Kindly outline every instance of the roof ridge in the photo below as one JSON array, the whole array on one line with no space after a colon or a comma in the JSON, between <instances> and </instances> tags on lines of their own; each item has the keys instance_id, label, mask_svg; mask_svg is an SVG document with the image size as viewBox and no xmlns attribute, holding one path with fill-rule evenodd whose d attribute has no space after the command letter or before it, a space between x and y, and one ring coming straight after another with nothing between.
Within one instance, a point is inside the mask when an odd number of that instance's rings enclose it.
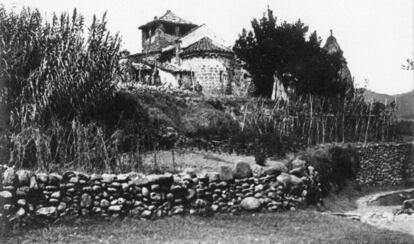
<instances>
[{"instance_id":1,"label":"roof ridge","mask_svg":"<svg viewBox=\"0 0 414 244\"><path fill-rule=\"evenodd\" d=\"M214 42L210 37L206 36L205 36L193 43L187 47L183 49L183 54L186 54L194 52L214 52L233 53L230 49L223 47L220 45Z\"/></svg>"},{"instance_id":2,"label":"roof ridge","mask_svg":"<svg viewBox=\"0 0 414 244\"><path fill-rule=\"evenodd\" d=\"M155 16L154 19L139 27L141 29L150 24L158 21L184 25L196 26L198 25L193 23L193 22L186 20L172 12L171 10L168 10L160 17Z\"/></svg>"}]
</instances>

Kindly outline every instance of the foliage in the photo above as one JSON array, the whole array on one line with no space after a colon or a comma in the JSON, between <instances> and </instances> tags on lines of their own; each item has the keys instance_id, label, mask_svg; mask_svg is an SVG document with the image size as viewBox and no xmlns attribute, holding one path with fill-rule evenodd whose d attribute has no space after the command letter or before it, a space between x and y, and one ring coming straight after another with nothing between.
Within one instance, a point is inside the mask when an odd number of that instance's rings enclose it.
<instances>
[{"instance_id":1,"label":"foliage","mask_svg":"<svg viewBox=\"0 0 414 244\"><path fill-rule=\"evenodd\" d=\"M0 62L3 68L0 72L0 78L5 81L5 87L2 92L2 100L8 104L9 118L8 147L11 152L11 162L21 166L31 167L36 166L47 168L52 164L82 165L104 169L112 168L124 151L135 152L142 141L148 142L157 133L154 127L141 125L149 122L143 115L143 110L130 96L116 90L115 83L120 78L119 57L120 39L118 34L113 35L106 29L106 13L99 19L94 16L91 24L85 32L84 18L75 9L72 14L63 13L59 16L53 14L51 21L44 20L38 10L24 9L18 13L13 10L8 12L4 7L0 7L0 47L1 53ZM113 138L115 131L121 131L124 138Z\"/></svg>"},{"instance_id":2,"label":"foliage","mask_svg":"<svg viewBox=\"0 0 414 244\"><path fill-rule=\"evenodd\" d=\"M410 59L408 59L407 58L406 63L405 65L402 65L402 68L405 70L414 70L414 60Z\"/></svg>"},{"instance_id":3,"label":"foliage","mask_svg":"<svg viewBox=\"0 0 414 244\"><path fill-rule=\"evenodd\" d=\"M343 95L347 89L346 83L342 82L339 73L340 69L345 62L340 53L330 54L325 50L320 47L321 41L316 32L313 32L307 40L305 37L308 32L308 28L304 23L299 20L292 24L285 22L277 24L277 19L269 8L266 15L259 20L255 19L251 22L253 31L247 32L244 28L233 48L237 56L241 58L245 63L245 67L251 74L256 88L256 95L266 97L270 97L272 90L274 79L274 75L287 87L292 88L298 95L309 94L328 96L332 97L339 94Z\"/></svg>"},{"instance_id":4,"label":"foliage","mask_svg":"<svg viewBox=\"0 0 414 244\"><path fill-rule=\"evenodd\" d=\"M93 119L101 119L115 94L113 80L118 71L118 54L120 43L118 35L111 35L106 28L105 13L100 21L94 16L85 39L84 30L84 18L74 10L72 15L63 12L59 17L54 14L51 22L44 21L38 10L23 9L18 15L12 11L9 13L2 7L0 11L1 48L2 52L1 61L6 68L1 72L1 77L6 79L7 99L10 105L11 115L11 126L19 128L32 124L47 126L55 119L65 123L79 117L86 121Z\"/></svg>"},{"instance_id":5,"label":"foliage","mask_svg":"<svg viewBox=\"0 0 414 244\"><path fill-rule=\"evenodd\" d=\"M359 169L359 160L355 149L350 147L330 146L326 146L322 147L312 148L300 153L299 159L300 158L304 160L310 165L314 167L319 174L319 178L322 189L322 193L326 196L331 190L339 191L344 188L349 180L354 180Z\"/></svg>"}]
</instances>

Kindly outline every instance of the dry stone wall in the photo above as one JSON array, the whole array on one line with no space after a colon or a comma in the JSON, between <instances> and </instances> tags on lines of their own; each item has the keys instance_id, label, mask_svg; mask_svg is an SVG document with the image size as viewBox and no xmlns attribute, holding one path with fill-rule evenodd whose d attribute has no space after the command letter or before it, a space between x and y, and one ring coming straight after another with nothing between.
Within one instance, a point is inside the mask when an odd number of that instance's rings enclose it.
<instances>
[{"instance_id":1,"label":"dry stone wall","mask_svg":"<svg viewBox=\"0 0 414 244\"><path fill-rule=\"evenodd\" d=\"M379 144L370 144L366 146L361 146L363 145L356 146L359 156L361 169L358 175L358 180L361 185L382 186L390 186L406 184L414 184L414 143L381 143Z\"/></svg>"},{"instance_id":2,"label":"dry stone wall","mask_svg":"<svg viewBox=\"0 0 414 244\"><path fill-rule=\"evenodd\" d=\"M178 174L144 175L134 172L126 174L117 174L90 175L80 172L67 172L61 175L54 173L35 173L25 170L16 170L10 167L2 167L2 174L0 194L1 220L3 230L8 227L23 225L30 223L44 223L73 218L88 217L109 218L120 217L128 215L140 218L154 219L172 215L187 214L211 215L217 212L234 214L242 210L251 211L274 211L293 210L305 205L308 199L309 192L313 194L320 192L316 173L304 167L295 170L295 175L286 173L278 168L270 168L261 172L260 175L254 175L248 163L238 162L234 168L222 167L220 172L210 172L197 175L190 171Z\"/></svg>"}]
</instances>

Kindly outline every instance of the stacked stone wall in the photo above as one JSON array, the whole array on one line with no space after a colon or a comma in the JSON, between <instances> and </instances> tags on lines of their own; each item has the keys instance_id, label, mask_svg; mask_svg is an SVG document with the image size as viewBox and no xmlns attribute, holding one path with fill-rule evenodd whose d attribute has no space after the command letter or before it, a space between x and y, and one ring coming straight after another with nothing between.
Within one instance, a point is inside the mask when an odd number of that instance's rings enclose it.
<instances>
[{"instance_id":1,"label":"stacked stone wall","mask_svg":"<svg viewBox=\"0 0 414 244\"><path fill-rule=\"evenodd\" d=\"M242 210L251 210L276 211L293 210L305 205L309 192L318 192L319 186L316 180L315 172L309 170L303 165L295 169L293 174L284 173L279 168L270 168L254 176L250 166L246 163L241 162L236 164L234 169L223 166L220 172L210 172L197 175L190 171L178 174L144 175L134 172L126 174L117 174L90 175L80 172L67 172L61 175L56 173L35 173L25 170L16 170L10 167L2 167L3 177L0 192L1 221L3 228L41 222L42 223L55 222L59 220L84 217L105 218L123 217L127 215L139 218L154 219L173 215L190 214L209 215L218 212L235 214Z\"/></svg>"},{"instance_id":2,"label":"stacked stone wall","mask_svg":"<svg viewBox=\"0 0 414 244\"><path fill-rule=\"evenodd\" d=\"M360 145L356 146L359 156L361 169L358 175L358 180L361 185L380 186L391 186L409 184L414 184L414 143L381 143L379 144L370 144L366 146Z\"/></svg>"}]
</instances>

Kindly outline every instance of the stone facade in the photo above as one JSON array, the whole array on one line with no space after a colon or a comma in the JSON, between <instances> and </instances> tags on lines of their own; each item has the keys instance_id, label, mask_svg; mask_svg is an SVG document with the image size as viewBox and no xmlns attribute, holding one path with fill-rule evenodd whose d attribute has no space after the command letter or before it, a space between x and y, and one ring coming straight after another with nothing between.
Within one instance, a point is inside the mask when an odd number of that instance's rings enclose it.
<instances>
[{"instance_id":1,"label":"stone facade","mask_svg":"<svg viewBox=\"0 0 414 244\"><path fill-rule=\"evenodd\" d=\"M185 65L191 65L192 70L194 74L194 78L202 87L204 93L213 94L222 94L227 92L225 91L230 91L230 84L229 84L233 77L233 70L231 64L231 59L224 57L190 57L192 58L183 59L182 62Z\"/></svg>"}]
</instances>

